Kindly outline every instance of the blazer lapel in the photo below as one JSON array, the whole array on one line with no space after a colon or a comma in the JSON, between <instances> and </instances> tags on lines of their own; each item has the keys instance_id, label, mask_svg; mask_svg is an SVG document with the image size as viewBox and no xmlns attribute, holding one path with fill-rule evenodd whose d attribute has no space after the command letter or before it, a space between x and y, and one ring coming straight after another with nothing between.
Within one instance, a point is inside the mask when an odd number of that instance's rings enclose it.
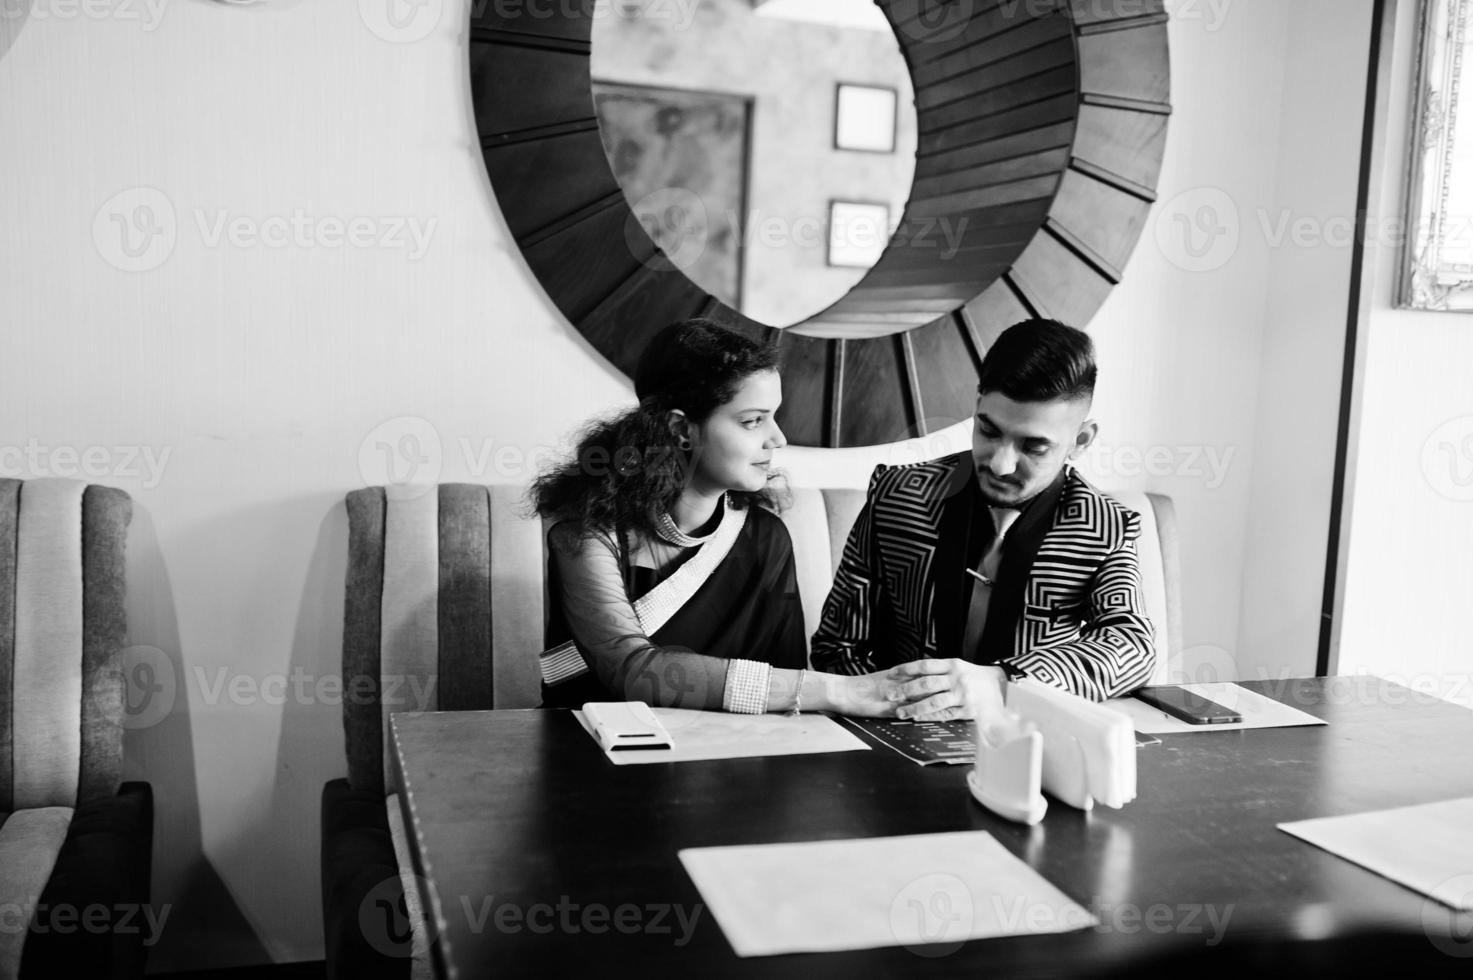
<instances>
[{"instance_id":1,"label":"blazer lapel","mask_svg":"<svg viewBox=\"0 0 1473 980\"><path fill-rule=\"evenodd\" d=\"M1082 582L1093 574L1096 553L1103 547L1096 492L1071 469L1053 515L1053 519L1037 549L1033 573L1028 576L1013 636L1013 652L1020 653L1035 646L1063 610L1079 603L1083 594Z\"/></svg>"},{"instance_id":2,"label":"blazer lapel","mask_svg":"<svg viewBox=\"0 0 1473 980\"><path fill-rule=\"evenodd\" d=\"M957 599L958 579L965 575L962 565L966 546L967 483L974 483L968 451L936 462L947 467L944 471L916 468L915 477L886 495L884 509L875 513L876 526L895 630L891 639L901 660L925 657L960 645L960 626L951 610Z\"/></svg>"},{"instance_id":3,"label":"blazer lapel","mask_svg":"<svg viewBox=\"0 0 1473 980\"><path fill-rule=\"evenodd\" d=\"M982 650L997 652L997 660L1015 650L1014 637L1025 608L1025 592L1032 578L1035 564L1044 551L1044 546L1073 471L1066 467L1053 482L1032 501L1019 516L1004 541L1002 557L994 592L989 604L986 626L983 635ZM990 522L990 515L985 512L977 519Z\"/></svg>"}]
</instances>

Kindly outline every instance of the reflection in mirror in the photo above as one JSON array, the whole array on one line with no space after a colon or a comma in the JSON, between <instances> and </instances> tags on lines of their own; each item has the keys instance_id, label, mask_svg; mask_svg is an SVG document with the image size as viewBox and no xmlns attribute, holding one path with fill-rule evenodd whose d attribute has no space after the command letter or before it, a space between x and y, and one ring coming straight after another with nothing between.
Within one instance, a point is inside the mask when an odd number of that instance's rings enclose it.
<instances>
[{"instance_id":1,"label":"reflection in mirror","mask_svg":"<svg viewBox=\"0 0 1473 980\"><path fill-rule=\"evenodd\" d=\"M628 202L656 243L697 284L752 319L778 327L802 322L843 297L876 260L905 209L915 165L916 123L909 73L890 25L871 0L598 0L593 22L591 59L594 97L604 147Z\"/></svg>"}]
</instances>

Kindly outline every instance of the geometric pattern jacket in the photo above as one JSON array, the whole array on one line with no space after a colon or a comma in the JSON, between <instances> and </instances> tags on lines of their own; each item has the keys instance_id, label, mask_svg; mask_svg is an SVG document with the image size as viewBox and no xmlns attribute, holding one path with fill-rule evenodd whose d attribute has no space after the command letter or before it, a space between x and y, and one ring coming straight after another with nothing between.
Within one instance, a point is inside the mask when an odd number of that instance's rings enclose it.
<instances>
[{"instance_id":1,"label":"geometric pattern jacket","mask_svg":"<svg viewBox=\"0 0 1473 980\"><path fill-rule=\"evenodd\" d=\"M1135 542L1140 532L1140 518L1066 467L1044 506L1025 509L1005 543L981 646L988 661L1002 663L1025 675L1097 701L1127 693L1148 681L1154 664L1153 627L1145 614ZM971 453L916 464L877 467L871 479L867 500L849 537L810 650L814 670L858 675L926 657L959 657L969 585L965 570L976 558L968 553L968 519L979 506Z\"/></svg>"}]
</instances>

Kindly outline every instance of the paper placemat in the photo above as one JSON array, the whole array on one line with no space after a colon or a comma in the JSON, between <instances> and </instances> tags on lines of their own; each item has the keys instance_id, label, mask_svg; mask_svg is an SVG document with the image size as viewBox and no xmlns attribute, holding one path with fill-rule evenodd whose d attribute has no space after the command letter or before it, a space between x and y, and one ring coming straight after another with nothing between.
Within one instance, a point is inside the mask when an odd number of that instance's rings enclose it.
<instances>
[{"instance_id":1,"label":"paper placemat","mask_svg":"<svg viewBox=\"0 0 1473 980\"><path fill-rule=\"evenodd\" d=\"M627 765L867 750L871 747L851 732L825 715L812 713L793 716L774 714L751 715L712 711L655 707L652 711L672 736L674 748L666 750L643 750L605 751L605 755L616 765ZM586 732L590 729L580 709L573 713Z\"/></svg>"},{"instance_id":2,"label":"paper placemat","mask_svg":"<svg viewBox=\"0 0 1473 980\"><path fill-rule=\"evenodd\" d=\"M1172 716L1133 697L1111 699L1105 703L1127 715L1138 732L1155 734L1187 732L1216 732L1260 728L1324 725L1324 720L1231 682L1180 684L1184 689L1239 712L1244 720L1238 723L1194 725Z\"/></svg>"},{"instance_id":3,"label":"paper placemat","mask_svg":"<svg viewBox=\"0 0 1473 980\"><path fill-rule=\"evenodd\" d=\"M1279 824L1277 828L1460 911L1473 911L1473 797L1337 817L1319 818Z\"/></svg>"},{"instance_id":4,"label":"paper placemat","mask_svg":"<svg viewBox=\"0 0 1473 980\"><path fill-rule=\"evenodd\" d=\"M684 849L678 855L738 957L864 949L891 946L926 947L927 955L942 955L941 945L1001 936L1065 932L1097 925L1095 916L1060 891L983 830L867 839Z\"/></svg>"}]
</instances>

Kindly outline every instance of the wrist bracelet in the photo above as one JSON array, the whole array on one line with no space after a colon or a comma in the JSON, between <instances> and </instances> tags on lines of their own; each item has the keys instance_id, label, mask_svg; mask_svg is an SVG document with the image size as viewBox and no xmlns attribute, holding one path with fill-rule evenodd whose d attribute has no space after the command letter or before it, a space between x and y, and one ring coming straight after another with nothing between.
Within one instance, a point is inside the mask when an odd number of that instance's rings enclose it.
<instances>
[{"instance_id":1,"label":"wrist bracelet","mask_svg":"<svg viewBox=\"0 0 1473 980\"><path fill-rule=\"evenodd\" d=\"M801 700L802 688L806 673L806 668L800 668L795 689L794 705L789 714L795 716L801 715Z\"/></svg>"}]
</instances>

